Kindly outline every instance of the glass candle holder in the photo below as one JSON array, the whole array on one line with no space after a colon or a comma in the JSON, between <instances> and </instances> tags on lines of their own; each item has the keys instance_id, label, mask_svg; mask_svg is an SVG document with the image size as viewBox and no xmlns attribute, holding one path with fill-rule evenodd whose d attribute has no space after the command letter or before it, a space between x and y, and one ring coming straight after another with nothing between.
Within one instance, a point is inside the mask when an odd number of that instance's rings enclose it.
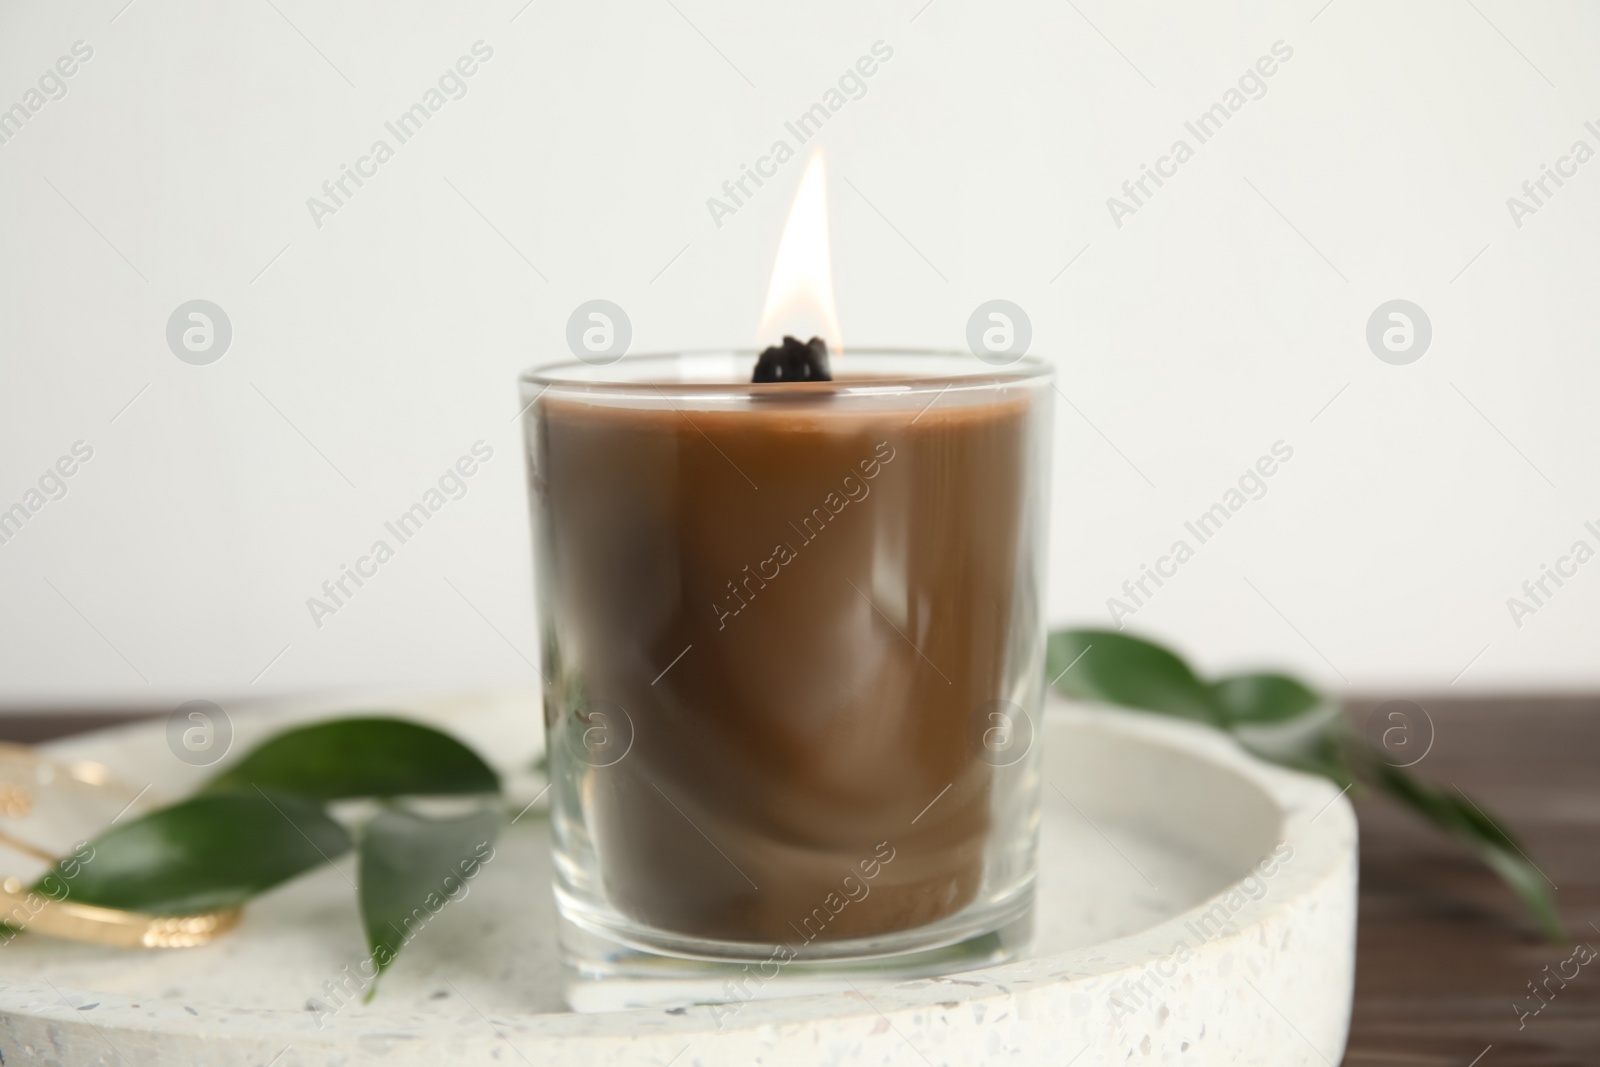
<instances>
[{"instance_id":1,"label":"glass candle holder","mask_svg":"<svg viewBox=\"0 0 1600 1067\"><path fill-rule=\"evenodd\" d=\"M999 368L967 355L850 350L834 359L834 382L749 384L755 352L694 353L540 367L521 378L534 533L558 906L590 971L624 955L779 966L874 961L906 973L980 964L1013 953L1029 933L1039 800L1034 741L1044 687L1042 598L1052 390L1049 364L1027 359Z\"/></svg>"}]
</instances>

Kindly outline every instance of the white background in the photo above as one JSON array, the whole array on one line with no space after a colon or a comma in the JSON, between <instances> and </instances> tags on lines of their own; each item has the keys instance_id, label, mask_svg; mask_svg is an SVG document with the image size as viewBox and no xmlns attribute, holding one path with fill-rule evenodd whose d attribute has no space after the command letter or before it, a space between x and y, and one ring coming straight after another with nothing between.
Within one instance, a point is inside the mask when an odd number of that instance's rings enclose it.
<instances>
[{"instance_id":1,"label":"white background","mask_svg":"<svg viewBox=\"0 0 1600 1067\"><path fill-rule=\"evenodd\" d=\"M1518 229L1505 202L1600 120L1600 11L1593 4L1353 0L1159 5L921 0L765 4L678 0L427 5L241 0L103 0L0 7L0 108L12 105L79 39L95 55L0 153L0 508L12 504L80 438L95 456L0 554L0 703L164 702L369 683L444 685L532 681L536 647L515 372L565 352L565 322L578 303L602 296L628 309L637 351L752 343L772 257L803 157L717 228L704 203L880 39L895 55L827 126L836 280L845 344L962 348L968 314L998 296L1023 306L1071 404L1058 403L1049 611L1052 623L1108 624L1106 602L1280 438L1295 457L1129 624L1184 647L1208 670L1272 664L1360 692L1596 685L1600 562L1590 563L1519 629L1505 601L1600 519L1595 343L1600 161L1592 162ZM495 459L335 617L314 626L306 600L481 438ZM1114 226L1105 201L1158 156L1279 39L1294 58L1135 215ZM494 58L335 215L314 224L305 201L356 158L480 38ZM1433 322L1432 347L1409 367L1380 363L1364 342L1368 315L1393 297L1420 303ZM223 306L235 331L230 350L209 367L180 363L164 340L171 311L195 297Z\"/></svg>"}]
</instances>

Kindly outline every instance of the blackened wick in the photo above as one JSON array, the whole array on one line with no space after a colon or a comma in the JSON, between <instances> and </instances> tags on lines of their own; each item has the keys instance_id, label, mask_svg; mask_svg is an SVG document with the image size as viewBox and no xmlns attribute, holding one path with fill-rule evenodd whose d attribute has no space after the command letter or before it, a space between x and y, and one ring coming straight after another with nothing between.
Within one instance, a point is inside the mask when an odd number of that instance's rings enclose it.
<instances>
[{"instance_id":1,"label":"blackened wick","mask_svg":"<svg viewBox=\"0 0 1600 1067\"><path fill-rule=\"evenodd\" d=\"M769 347L761 353L755 368L752 383L820 381L832 381L829 362L827 345L821 337L814 337L808 342L802 342L793 336L785 335L781 344Z\"/></svg>"}]
</instances>

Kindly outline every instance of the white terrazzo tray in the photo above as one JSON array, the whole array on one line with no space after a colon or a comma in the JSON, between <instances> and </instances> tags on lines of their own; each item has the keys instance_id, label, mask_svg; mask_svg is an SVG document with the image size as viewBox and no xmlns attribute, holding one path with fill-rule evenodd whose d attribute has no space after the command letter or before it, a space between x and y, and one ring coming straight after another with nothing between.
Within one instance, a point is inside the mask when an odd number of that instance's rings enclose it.
<instances>
[{"instance_id":1,"label":"white terrazzo tray","mask_svg":"<svg viewBox=\"0 0 1600 1067\"><path fill-rule=\"evenodd\" d=\"M1356 825L1349 803L1328 782L1267 767L1205 728L1145 715L1057 704L1040 735L1044 800L1035 941L1024 959L938 978L752 1001L732 1012L699 1006L582 1015L567 1010L557 953L547 825L537 808L504 832L466 900L446 907L406 950L369 1005L335 993L364 954L348 857L250 904L241 927L212 946L187 950L125 951L23 935L0 949L0 1053L5 1064L432 1065L454 1063L565 1065L811 1065L1254 1064L1276 1067L1336 1064L1342 1056L1351 1005L1356 897ZM319 701L233 712L236 750L291 722L353 707L389 708L449 727L502 768L526 767L540 748L536 694L498 691L423 702ZM98 760L159 803L180 797L210 773L177 762L160 722L80 737L50 747L57 755Z\"/></svg>"}]
</instances>

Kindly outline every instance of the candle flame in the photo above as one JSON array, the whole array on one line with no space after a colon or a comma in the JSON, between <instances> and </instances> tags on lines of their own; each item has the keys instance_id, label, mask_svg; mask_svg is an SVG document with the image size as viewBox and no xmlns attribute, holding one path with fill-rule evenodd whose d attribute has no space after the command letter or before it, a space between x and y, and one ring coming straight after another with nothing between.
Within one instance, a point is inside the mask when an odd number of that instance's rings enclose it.
<instances>
[{"instance_id":1,"label":"candle flame","mask_svg":"<svg viewBox=\"0 0 1600 1067\"><path fill-rule=\"evenodd\" d=\"M784 334L792 334L803 341L814 335L821 336L835 354L843 348L833 292L828 224L826 174L823 153L819 147L810 158L791 206L778 248L758 331L759 346L777 343Z\"/></svg>"}]
</instances>

